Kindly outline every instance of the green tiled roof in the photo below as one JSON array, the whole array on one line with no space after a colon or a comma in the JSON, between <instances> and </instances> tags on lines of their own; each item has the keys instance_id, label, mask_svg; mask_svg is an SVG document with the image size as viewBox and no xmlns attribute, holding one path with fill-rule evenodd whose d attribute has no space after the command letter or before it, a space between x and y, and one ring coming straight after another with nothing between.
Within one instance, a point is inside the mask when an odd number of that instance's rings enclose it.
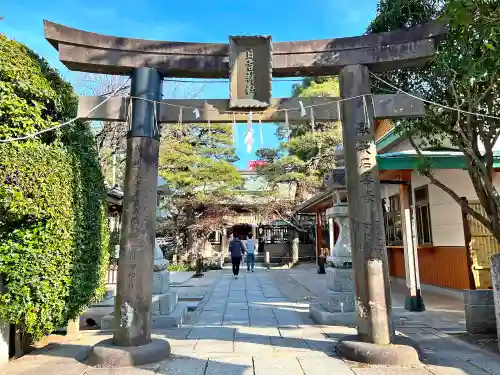
<instances>
[{"instance_id":1,"label":"green tiled roof","mask_svg":"<svg viewBox=\"0 0 500 375\"><path fill-rule=\"evenodd\" d=\"M415 170L419 168L420 159L415 151L411 150L412 151L395 152L382 154L377 155L377 161L379 170ZM462 152L454 151L422 151L423 156L425 156L431 167L435 169L464 169L467 167L465 158ZM493 168L500 168L500 153L496 152L494 156Z\"/></svg>"}]
</instances>

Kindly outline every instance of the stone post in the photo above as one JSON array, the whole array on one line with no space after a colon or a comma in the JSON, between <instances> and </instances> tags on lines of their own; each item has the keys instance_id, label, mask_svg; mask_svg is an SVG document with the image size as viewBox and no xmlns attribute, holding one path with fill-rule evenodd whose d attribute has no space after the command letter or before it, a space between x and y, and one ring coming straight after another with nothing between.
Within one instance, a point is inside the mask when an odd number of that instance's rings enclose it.
<instances>
[{"instance_id":1,"label":"stone post","mask_svg":"<svg viewBox=\"0 0 500 375\"><path fill-rule=\"evenodd\" d=\"M323 254L323 228L322 217L320 211L316 211L316 238L317 256L318 274L325 274L325 270L326 254Z\"/></svg>"},{"instance_id":2,"label":"stone post","mask_svg":"<svg viewBox=\"0 0 500 375\"><path fill-rule=\"evenodd\" d=\"M334 256L333 251L335 243L334 232L334 219L333 217L329 217L328 219L329 229L329 240L330 256Z\"/></svg>"},{"instance_id":3,"label":"stone post","mask_svg":"<svg viewBox=\"0 0 500 375\"><path fill-rule=\"evenodd\" d=\"M391 302L388 266L383 221L374 132L374 121L369 72L367 66L357 65L344 67L340 74L340 91L342 99L353 98L342 102L343 145L346 168L346 177L354 274L355 282L356 306L359 338L365 342L380 345L391 344L394 334L394 330L391 318Z\"/></svg>"},{"instance_id":4,"label":"stone post","mask_svg":"<svg viewBox=\"0 0 500 375\"><path fill-rule=\"evenodd\" d=\"M9 361L9 354L10 332L10 323L0 320L0 367L7 364ZM4 290L2 279L0 276L0 296Z\"/></svg>"},{"instance_id":5,"label":"stone post","mask_svg":"<svg viewBox=\"0 0 500 375\"><path fill-rule=\"evenodd\" d=\"M131 122L127 138L127 151L120 247L120 265L118 269L118 278L115 308L115 329L113 339L114 345L122 347L134 347L149 344L151 339L153 257L155 242L157 189L159 146L159 132L158 125L159 105L139 98L156 101L161 100L162 86L162 77L157 70L149 68L135 68L132 74L131 89L132 102Z\"/></svg>"},{"instance_id":6,"label":"stone post","mask_svg":"<svg viewBox=\"0 0 500 375\"><path fill-rule=\"evenodd\" d=\"M418 282L418 264L417 266L418 258L417 247L414 241L410 204L410 197L411 191L409 185L405 184L400 185L400 207L402 226L402 232L404 248L405 269L406 277L407 295L405 301L405 309L409 311L425 311L425 306L421 294L420 286Z\"/></svg>"}]
</instances>

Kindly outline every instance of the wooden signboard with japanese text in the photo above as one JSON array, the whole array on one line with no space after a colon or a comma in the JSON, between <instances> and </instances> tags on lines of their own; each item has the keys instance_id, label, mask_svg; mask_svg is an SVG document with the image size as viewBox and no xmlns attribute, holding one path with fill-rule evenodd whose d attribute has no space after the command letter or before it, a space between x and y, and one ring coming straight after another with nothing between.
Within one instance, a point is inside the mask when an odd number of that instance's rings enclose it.
<instances>
[{"instance_id":1,"label":"wooden signboard with japanese text","mask_svg":"<svg viewBox=\"0 0 500 375\"><path fill-rule=\"evenodd\" d=\"M230 36L229 41L230 88L230 108L251 109L264 109L270 106L272 82L272 45L270 36Z\"/></svg>"}]
</instances>

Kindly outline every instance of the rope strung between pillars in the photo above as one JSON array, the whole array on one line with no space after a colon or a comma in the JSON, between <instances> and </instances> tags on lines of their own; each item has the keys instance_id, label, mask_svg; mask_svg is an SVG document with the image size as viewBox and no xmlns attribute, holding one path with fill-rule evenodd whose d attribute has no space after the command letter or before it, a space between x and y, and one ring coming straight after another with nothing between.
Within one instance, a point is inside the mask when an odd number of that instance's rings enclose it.
<instances>
[{"instance_id":1,"label":"rope strung between pillars","mask_svg":"<svg viewBox=\"0 0 500 375\"><path fill-rule=\"evenodd\" d=\"M399 93L410 97L425 103L430 104L444 110L466 114L478 117L500 120L499 116L480 113L454 108L447 105L428 100L412 94L405 91L393 84L379 77L374 72L369 72L371 76L383 83L394 89ZM19 141L31 138L46 132L52 131L61 127L69 125L79 119L88 119L93 112L102 105L110 98L115 95L126 86L130 78L125 83L114 91L102 101L93 108L85 116L78 116L68 121L40 131L17 137L4 139L0 139L0 143ZM311 105L306 108L325 106L336 104L340 122L342 117L339 103L348 100L362 98L366 101L365 97L368 95L372 97L373 110L374 118L378 118L375 112L374 94L363 94L355 96L318 104ZM131 101L134 99L157 103L161 105L190 109L200 111L206 111L206 109L202 109L189 106L184 106L147 99L138 97L130 96L129 106L131 107ZM300 110L302 117L305 116L305 108L302 102L299 102L300 108L290 108L277 110L274 112L285 112L285 118L288 110ZM234 117L234 112L224 111L221 113L233 113ZM131 118L131 110L129 110L129 118Z\"/></svg>"}]
</instances>

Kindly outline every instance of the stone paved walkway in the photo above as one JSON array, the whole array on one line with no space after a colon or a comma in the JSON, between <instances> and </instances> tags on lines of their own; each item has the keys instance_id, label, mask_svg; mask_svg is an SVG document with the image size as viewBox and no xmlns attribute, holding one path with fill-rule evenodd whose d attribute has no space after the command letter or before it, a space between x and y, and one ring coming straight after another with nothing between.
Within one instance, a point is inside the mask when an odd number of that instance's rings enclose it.
<instances>
[{"instance_id":1,"label":"stone paved walkway","mask_svg":"<svg viewBox=\"0 0 500 375\"><path fill-rule=\"evenodd\" d=\"M207 296L192 317L190 327L154 332L155 336L169 339L172 347L172 358L164 362L137 368L113 369L97 369L86 366L85 362L92 344L110 336L108 332L86 332L78 338L45 348L13 362L0 370L0 375L58 375L84 375L187 374L191 375L212 374L299 375L330 374L368 375L372 374L409 375L473 375L500 374L500 357L487 354L475 348L458 344L443 334L419 321L402 320L397 328L420 342L428 356L423 366L414 368L392 368L362 365L347 362L336 356L334 349L337 340L347 334L353 334L354 330L346 327L316 326L309 320L307 312L308 306L307 290L285 272L259 270L255 273L243 272L238 280L234 280L228 269L221 272Z\"/></svg>"}]
</instances>

